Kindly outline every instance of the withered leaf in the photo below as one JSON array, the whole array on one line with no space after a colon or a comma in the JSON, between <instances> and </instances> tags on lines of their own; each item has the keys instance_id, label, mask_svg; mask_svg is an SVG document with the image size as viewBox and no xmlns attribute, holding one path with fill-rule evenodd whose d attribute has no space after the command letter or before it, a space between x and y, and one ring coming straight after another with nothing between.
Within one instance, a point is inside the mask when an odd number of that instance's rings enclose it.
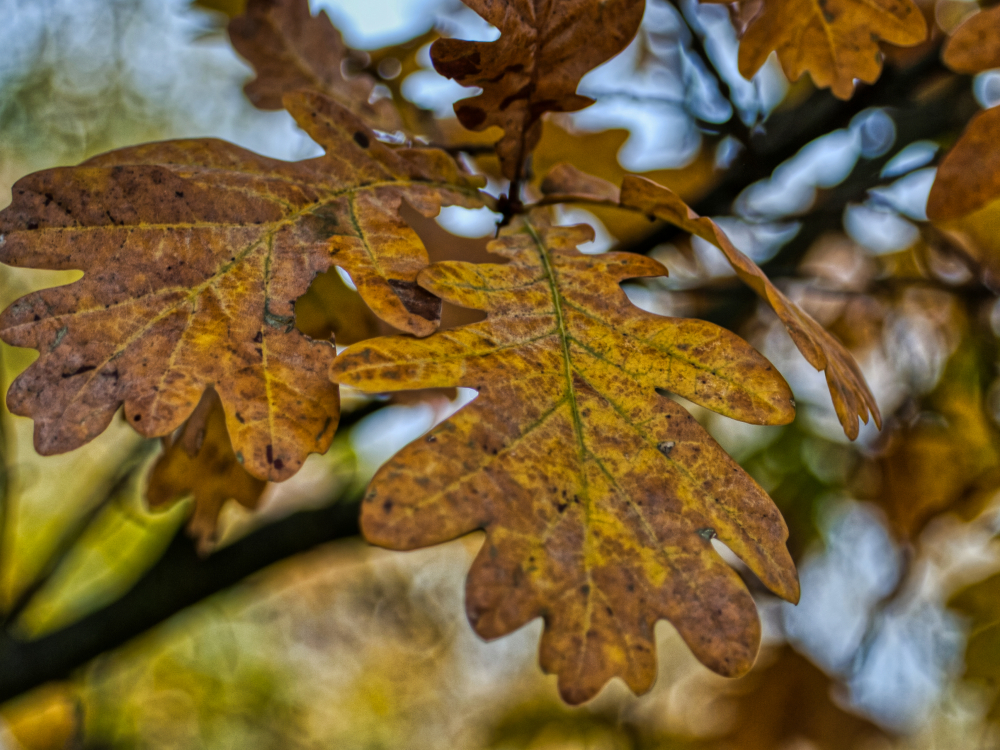
<instances>
[{"instance_id":1,"label":"withered leaf","mask_svg":"<svg viewBox=\"0 0 1000 750\"><path fill-rule=\"evenodd\" d=\"M853 95L856 79L871 84L879 78L882 66L879 40L902 46L919 45L927 36L927 24L920 10L912 0L764 0L762 9L750 23L739 44L738 65L741 74L749 79L760 69L772 51L776 51L783 70L791 81L798 80L804 72L809 72L815 85L820 88L830 87L834 95L847 100Z\"/></svg>"},{"instance_id":2,"label":"withered leaf","mask_svg":"<svg viewBox=\"0 0 1000 750\"><path fill-rule=\"evenodd\" d=\"M974 14L958 26L945 44L942 54L943 62L958 73L974 74L986 70L1000 67L1000 8L993 7Z\"/></svg>"},{"instance_id":3,"label":"withered leaf","mask_svg":"<svg viewBox=\"0 0 1000 750\"><path fill-rule=\"evenodd\" d=\"M401 121L391 100L383 99L369 103L376 81L367 73L345 78L343 66L349 52L339 32L324 11L315 16L311 15L308 0L249 0L244 14L232 19L228 26L229 37L235 50L252 64L257 75L243 88L254 106L267 110L283 109L282 98L286 93L306 89L327 95L374 126L384 130L394 130L400 126Z\"/></svg>"},{"instance_id":4,"label":"withered leaf","mask_svg":"<svg viewBox=\"0 0 1000 750\"><path fill-rule=\"evenodd\" d=\"M233 450L227 431L225 413L218 395L210 388L182 429L178 439L169 444L150 471L146 498L150 509L162 508L191 494L194 500L193 512L188 524L188 532L198 540L198 546L203 552L209 550L215 540L218 516L225 502L232 498L250 510L256 508L267 483L250 475L239 462Z\"/></svg>"},{"instance_id":5,"label":"withered leaf","mask_svg":"<svg viewBox=\"0 0 1000 750\"><path fill-rule=\"evenodd\" d=\"M374 477L362 507L362 529L369 542L399 550L428 546L483 528L488 536L467 580L466 609L473 627L483 638L499 638L538 616L546 621L540 655L544 670L558 674L560 694L571 704L588 700L617 675L638 693L649 689L656 675L654 623L668 618L702 662L724 675L742 674L753 664L761 632L753 601L738 576L713 549L711 538L723 540L775 593L794 602L798 596L797 575L784 543L788 530L770 499L677 402L656 392L661 387L733 418L764 424L784 424L795 416L787 384L765 359L737 336L705 321L659 317L633 307L618 284L624 279L665 274L658 261L632 254L581 255L575 246L594 237L590 226L550 227L538 212L508 229L488 249L511 260L507 265L443 262L430 266L418 277L422 286L449 302L486 311L487 320L423 338L385 337L355 344L340 355L331 371L333 379L371 393L421 387L464 386L478 389L478 399L391 459Z\"/></svg>"},{"instance_id":6,"label":"withered leaf","mask_svg":"<svg viewBox=\"0 0 1000 750\"><path fill-rule=\"evenodd\" d=\"M1000 196L1000 151L997 140L1000 129L1000 108L990 108L973 116L961 137L939 165L928 199L926 213L931 221L945 221L957 219L984 207Z\"/></svg>"},{"instance_id":7,"label":"withered leaf","mask_svg":"<svg viewBox=\"0 0 1000 750\"><path fill-rule=\"evenodd\" d=\"M670 190L647 179L628 175L622 183L621 203L671 223L711 243L721 250L740 278L770 305L785 326L800 352L817 371L824 371L839 421L848 437L855 439L859 433L858 417L867 424L870 414L881 429L881 416L874 398L854 358L830 333L780 291L754 262L736 248L718 225L709 218L700 217Z\"/></svg>"},{"instance_id":8,"label":"withered leaf","mask_svg":"<svg viewBox=\"0 0 1000 750\"><path fill-rule=\"evenodd\" d=\"M335 264L350 272L363 298L378 315L399 329L426 336L436 325L441 303L415 284L418 271L428 263L425 248L397 213L402 201L433 217L443 203L478 207L477 180L461 173L448 155L436 150L393 150L375 140L373 133L356 117L322 95L301 93L286 97L286 105L303 128L328 151L326 156L293 163L266 158L221 141L207 139L148 144L100 155L78 167L53 169L27 176L14 185L12 204L0 214L0 261L16 266L85 271L80 282L24 296L0 316L0 337L13 345L38 349L42 355L10 388L7 399L12 412L35 419L35 446L42 455L70 451L102 432L122 402L129 422L145 436L169 435L187 418L208 386L215 386L226 411L229 435L250 474L277 482L294 474L308 453L327 449L338 421L338 392L326 376L335 351L330 344L311 341L294 329L294 301L306 292L312 278Z\"/></svg>"},{"instance_id":9,"label":"withered leaf","mask_svg":"<svg viewBox=\"0 0 1000 750\"><path fill-rule=\"evenodd\" d=\"M520 176L523 163L541 137L541 115L550 111L572 112L590 105L594 100L575 93L583 74L621 52L636 34L644 11L645 0L606 0L597 4L589 0L462 0L502 33L495 42L474 42L444 38L434 42L430 53L437 72L465 86L482 87L482 94L455 103L454 108L459 120L467 129L479 131L495 125L504 129L504 137L496 144L504 176L513 180Z\"/></svg>"}]
</instances>

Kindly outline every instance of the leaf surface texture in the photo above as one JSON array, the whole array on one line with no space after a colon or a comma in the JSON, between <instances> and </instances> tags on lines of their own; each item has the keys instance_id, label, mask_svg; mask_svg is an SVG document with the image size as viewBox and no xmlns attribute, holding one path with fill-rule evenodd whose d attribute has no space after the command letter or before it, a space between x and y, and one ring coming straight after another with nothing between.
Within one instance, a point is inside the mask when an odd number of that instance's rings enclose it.
<instances>
[{"instance_id":1,"label":"leaf surface texture","mask_svg":"<svg viewBox=\"0 0 1000 750\"><path fill-rule=\"evenodd\" d=\"M809 315L780 291L754 262L734 246L719 226L709 218L698 216L670 190L643 177L627 176L622 183L621 205L640 210L671 223L719 248L736 272L738 277L770 305L785 326L797 347L809 363L818 371L824 371L837 415L846 434L853 440L859 433L858 417L867 424L870 414L881 429L881 416L874 398L854 358L840 343Z\"/></svg>"}]
</instances>

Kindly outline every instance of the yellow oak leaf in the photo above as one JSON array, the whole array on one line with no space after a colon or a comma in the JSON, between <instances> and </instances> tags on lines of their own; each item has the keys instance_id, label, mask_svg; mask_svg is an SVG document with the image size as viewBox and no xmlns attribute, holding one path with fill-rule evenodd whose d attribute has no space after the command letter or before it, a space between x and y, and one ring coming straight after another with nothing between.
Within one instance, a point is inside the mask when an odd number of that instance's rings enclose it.
<instances>
[{"instance_id":1,"label":"yellow oak leaf","mask_svg":"<svg viewBox=\"0 0 1000 750\"><path fill-rule=\"evenodd\" d=\"M397 212L404 199L422 214L433 217L444 203L478 208L480 179L462 173L452 159L440 150L389 149L354 115L317 93L287 95L285 105L305 130L328 151L326 156L292 163L266 158L221 141L209 139L147 144L98 156L77 167L52 169L27 176L13 186L13 203L0 213L0 261L16 266L85 271L77 283L33 293L15 302L0 317L0 337L13 345L38 349L41 356L12 384L6 400L12 412L35 419L35 448L44 455L76 449L104 430L122 402L130 424L147 437L171 434L191 414L207 387L216 388L226 412L228 430L238 457L254 477L279 481L294 474L310 452L323 452L330 445L339 415L338 390L326 377L335 352L329 342L314 342L294 329L294 305L316 275L336 264L350 273L363 299L380 317L399 329L425 336L436 328L441 302L415 284L418 272L429 262L423 244Z\"/></svg>"},{"instance_id":2,"label":"yellow oak leaf","mask_svg":"<svg viewBox=\"0 0 1000 750\"><path fill-rule=\"evenodd\" d=\"M671 191L646 178L627 176L622 183L621 204L667 221L718 247L735 270L738 277L770 305L785 326L800 352L817 371L824 371L839 421L848 437L855 439L859 433L858 417L866 424L871 414L880 429L882 424L878 406L854 358L837 340L809 315L780 291L754 262L735 247L719 226L711 219L699 216Z\"/></svg>"},{"instance_id":3,"label":"yellow oak leaf","mask_svg":"<svg viewBox=\"0 0 1000 750\"><path fill-rule=\"evenodd\" d=\"M484 639L503 636L539 616L545 620L540 659L544 670L557 674L561 694L570 704L586 701L617 675L636 693L648 690L656 675L654 623L668 618L703 664L725 675L740 675L751 667L759 645L760 627L751 595L710 543L715 536L737 553L771 590L792 602L798 599L798 580L785 544L788 529L768 496L676 401L657 392L661 388L736 419L764 424L787 424L795 415L788 386L770 363L739 337L708 322L661 317L634 308L619 285L623 279L666 274L662 265L647 257L623 253L584 256L575 247L594 238L590 226L551 227L542 211L512 224L488 249L510 260L506 265L439 262L422 271L418 283L450 303L486 311L486 320L419 340L400 336L372 339L347 348L333 364L332 378L370 393L424 387L464 386L478 389L478 399L389 460L374 478L362 505L362 529L369 542L396 549L422 548L483 528L487 539L467 578L466 609L473 627Z\"/></svg>"},{"instance_id":4,"label":"yellow oak leaf","mask_svg":"<svg viewBox=\"0 0 1000 750\"><path fill-rule=\"evenodd\" d=\"M740 41L738 59L739 73L749 79L759 70L772 52L776 51L783 70L790 80L796 81L807 71L818 88L830 87L837 98L848 99L853 95L856 79L870 84L878 79L882 68L882 57L878 40L901 46L912 46L924 41L927 35L927 24L918 6L911 0L764 0L762 10L753 18Z\"/></svg>"},{"instance_id":5,"label":"yellow oak leaf","mask_svg":"<svg viewBox=\"0 0 1000 750\"><path fill-rule=\"evenodd\" d=\"M1000 133L1000 109L991 108L977 114L971 119L962 135L939 165L928 199L926 212L929 219L936 222L945 222L962 218L988 205L1000 196L1000 150L996 141Z\"/></svg>"}]
</instances>

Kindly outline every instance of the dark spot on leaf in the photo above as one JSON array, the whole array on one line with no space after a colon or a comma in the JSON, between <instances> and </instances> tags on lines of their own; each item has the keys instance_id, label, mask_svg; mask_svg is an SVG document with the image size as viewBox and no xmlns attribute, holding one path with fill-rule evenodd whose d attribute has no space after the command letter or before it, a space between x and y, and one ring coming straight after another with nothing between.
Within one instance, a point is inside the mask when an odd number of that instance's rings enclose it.
<instances>
[{"instance_id":1,"label":"dark spot on leaf","mask_svg":"<svg viewBox=\"0 0 1000 750\"><path fill-rule=\"evenodd\" d=\"M487 117L487 113L482 109L478 107L469 105L465 105L456 110L456 114L462 125L469 129L474 129L483 123Z\"/></svg>"},{"instance_id":2,"label":"dark spot on leaf","mask_svg":"<svg viewBox=\"0 0 1000 750\"><path fill-rule=\"evenodd\" d=\"M72 372L64 373L62 375L63 378L67 378L72 377L76 375L82 374L96 369L96 366L81 366L76 370Z\"/></svg>"},{"instance_id":3,"label":"dark spot on leaf","mask_svg":"<svg viewBox=\"0 0 1000 750\"><path fill-rule=\"evenodd\" d=\"M433 64L438 73L448 78L461 79L480 73L481 57L478 51L452 59L443 59L434 54L434 49L432 48ZM436 45L439 51L441 46Z\"/></svg>"},{"instance_id":4,"label":"dark spot on leaf","mask_svg":"<svg viewBox=\"0 0 1000 750\"><path fill-rule=\"evenodd\" d=\"M407 310L429 321L439 321L441 313L441 300L412 281L407 281L392 279L388 279L387 282Z\"/></svg>"},{"instance_id":5,"label":"dark spot on leaf","mask_svg":"<svg viewBox=\"0 0 1000 750\"><path fill-rule=\"evenodd\" d=\"M271 444L266 445L266 459L268 463L273 463L273 448Z\"/></svg>"},{"instance_id":6,"label":"dark spot on leaf","mask_svg":"<svg viewBox=\"0 0 1000 750\"><path fill-rule=\"evenodd\" d=\"M366 149L370 146L370 139L364 132L359 131L354 133L353 138L356 143L363 148Z\"/></svg>"}]
</instances>

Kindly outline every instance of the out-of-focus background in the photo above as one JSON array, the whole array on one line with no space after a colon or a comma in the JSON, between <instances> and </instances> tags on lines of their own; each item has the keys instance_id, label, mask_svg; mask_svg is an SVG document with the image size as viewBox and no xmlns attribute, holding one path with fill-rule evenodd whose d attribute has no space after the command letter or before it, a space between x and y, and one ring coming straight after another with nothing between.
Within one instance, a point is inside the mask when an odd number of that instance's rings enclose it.
<instances>
[{"instance_id":1,"label":"out-of-focus background","mask_svg":"<svg viewBox=\"0 0 1000 750\"><path fill-rule=\"evenodd\" d=\"M182 532L192 501L150 511L145 481L161 447L118 421L93 443L63 456L41 458L32 450L30 420L2 412L3 519L0 528L0 748L532 748L769 748L784 749L996 747L1000 603L997 492L1000 488L1000 380L996 380L1000 310L994 291L995 212L955 229L929 225L923 212L936 161L976 110L1000 102L1000 73L958 77L939 65L936 44L976 3L926 0L921 7L936 32L929 43L912 50L888 49L884 78L846 104L813 89L807 78L789 85L774 58L749 82L736 69L737 36L727 6L649 0L640 35L624 53L586 76L581 87L597 104L547 121L535 173L564 160L606 178L648 173L718 219L735 242L856 354L887 422L849 443L837 423L823 377L802 360L776 317L738 284L718 250L614 211L562 210L561 221L595 225L594 253L619 245L650 253L668 266L671 277L627 285L634 303L659 314L704 317L737 330L774 362L794 388L799 417L787 427L754 427L690 407L711 432L774 498L787 519L804 592L798 607L779 602L747 577L760 608L765 642L755 671L738 681L719 678L695 661L667 622L658 624L659 678L650 694L636 698L617 680L585 707L568 709L536 664L540 621L493 643L480 642L464 619L463 582L481 536L411 553L385 552L323 530L341 523L379 463L475 396L471 393L430 393L387 402L346 394L345 423L328 455L312 456L295 479L267 488L257 511L226 503L215 535L192 542ZM229 45L224 26L240 0L0 0L0 206L8 204L12 182L31 171L78 162L101 151L152 140L212 135L279 159L302 159L319 152L285 112L257 111L241 91L252 72ZM396 96L436 115L442 137L482 144L451 120L451 104L470 93L432 71L427 47L439 35L488 40L499 33L457 0L313 0L339 27L362 67L377 64L380 96ZM450 207L434 222L412 217L433 256L482 258L496 215ZM295 308L300 329L338 332L338 344L373 334L365 322L324 318L322 294L347 294L345 282L330 274ZM0 269L2 307L28 291L73 281L80 274ZM3 391L36 354L0 344ZM118 627L125 634L110 652L96 645ZM69 666L62 658L89 650L101 655Z\"/></svg>"}]
</instances>

